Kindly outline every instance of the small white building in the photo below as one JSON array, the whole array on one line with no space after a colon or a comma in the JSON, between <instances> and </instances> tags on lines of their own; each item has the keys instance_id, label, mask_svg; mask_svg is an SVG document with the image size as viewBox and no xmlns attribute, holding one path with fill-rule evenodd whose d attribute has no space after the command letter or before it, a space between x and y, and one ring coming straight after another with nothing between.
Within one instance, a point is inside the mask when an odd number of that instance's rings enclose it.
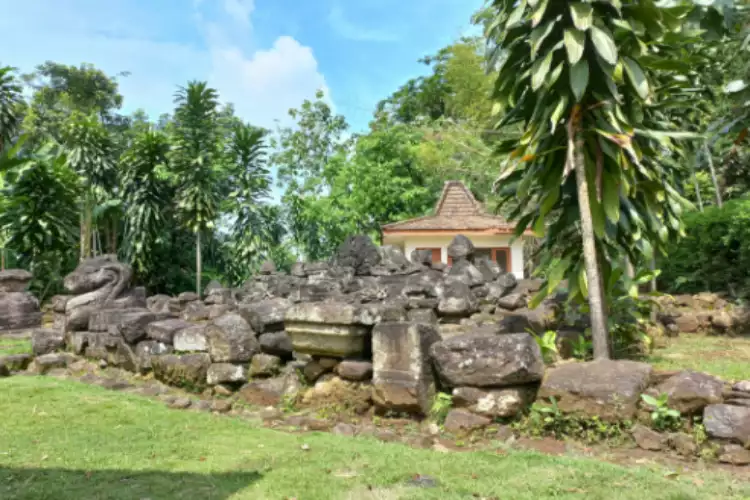
<instances>
[{"instance_id":1,"label":"small white building","mask_svg":"<svg viewBox=\"0 0 750 500\"><path fill-rule=\"evenodd\" d=\"M409 257L414 250L432 250L433 262L441 262L450 266L450 259L447 254L447 247L455 236L461 234L469 238L475 246L479 255L484 255L498 263L503 270L511 272L519 279L524 279L524 238L518 238L512 243L515 227L500 216L488 214L466 186L461 181L447 181L434 210L434 215L388 224L382 226L383 245L392 245L399 248Z\"/></svg>"}]
</instances>

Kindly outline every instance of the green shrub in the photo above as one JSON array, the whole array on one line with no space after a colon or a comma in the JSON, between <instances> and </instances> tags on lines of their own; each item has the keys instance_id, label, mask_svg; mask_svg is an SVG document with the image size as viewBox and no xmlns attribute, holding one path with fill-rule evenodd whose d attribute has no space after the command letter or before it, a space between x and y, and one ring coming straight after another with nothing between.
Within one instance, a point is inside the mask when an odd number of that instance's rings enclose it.
<instances>
[{"instance_id":1,"label":"green shrub","mask_svg":"<svg viewBox=\"0 0 750 500\"><path fill-rule=\"evenodd\" d=\"M661 290L672 293L696 293L702 291L726 291L736 296L746 298L750 296L750 199L728 201L722 208L710 207L703 212L692 212L685 215L686 236L671 246L666 257L662 258L659 267L663 270L660 278Z\"/></svg>"}]
</instances>

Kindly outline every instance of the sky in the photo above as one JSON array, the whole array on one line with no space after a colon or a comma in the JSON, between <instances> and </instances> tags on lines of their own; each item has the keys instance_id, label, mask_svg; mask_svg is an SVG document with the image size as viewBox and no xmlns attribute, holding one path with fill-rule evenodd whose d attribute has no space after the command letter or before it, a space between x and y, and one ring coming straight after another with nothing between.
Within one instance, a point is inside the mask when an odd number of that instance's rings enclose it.
<instances>
[{"instance_id":1,"label":"sky","mask_svg":"<svg viewBox=\"0 0 750 500\"><path fill-rule=\"evenodd\" d=\"M377 102L390 94L408 79L426 73L418 58L431 54L472 30L469 17L484 3L478 0L0 0L0 12L12 14L0 17L0 63L27 72L47 60L69 64L92 63L110 75L129 71L129 76L119 78L125 101L123 111L128 113L142 107L153 119L173 109L172 99L177 86L194 79L207 81L218 90L223 102L232 102L239 116L255 125L274 128L276 124L289 125L288 110L313 97L317 89L323 89L337 112L345 116L354 131L365 130Z\"/></svg>"}]
</instances>

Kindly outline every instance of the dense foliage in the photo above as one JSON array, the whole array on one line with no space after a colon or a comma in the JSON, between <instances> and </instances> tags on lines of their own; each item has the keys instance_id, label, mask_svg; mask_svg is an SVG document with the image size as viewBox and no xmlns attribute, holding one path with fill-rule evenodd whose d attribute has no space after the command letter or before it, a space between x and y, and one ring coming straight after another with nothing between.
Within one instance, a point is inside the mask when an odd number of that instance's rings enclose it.
<instances>
[{"instance_id":1,"label":"dense foliage","mask_svg":"<svg viewBox=\"0 0 750 500\"><path fill-rule=\"evenodd\" d=\"M738 296L745 298L750 297L750 199L728 201L722 208L710 207L702 212L693 212L685 215L686 235L681 241L669 247L667 257L660 264L663 271L659 280L666 291L677 293L696 293L702 291L729 291Z\"/></svg>"}]
</instances>

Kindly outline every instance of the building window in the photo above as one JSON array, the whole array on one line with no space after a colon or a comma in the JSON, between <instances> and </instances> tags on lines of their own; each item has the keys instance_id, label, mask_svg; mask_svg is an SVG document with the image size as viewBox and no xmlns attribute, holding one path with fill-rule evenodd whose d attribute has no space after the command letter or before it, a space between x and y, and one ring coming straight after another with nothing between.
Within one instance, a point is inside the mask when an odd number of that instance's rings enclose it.
<instances>
[{"instance_id":1,"label":"building window","mask_svg":"<svg viewBox=\"0 0 750 500\"><path fill-rule=\"evenodd\" d=\"M511 256L509 248L493 248L491 250L492 260L496 262L501 268L505 272L511 272Z\"/></svg>"},{"instance_id":2,"label":"building window","mask_svg":"<svg viewBox=\"0 0 750 500\"><path fill-rule=\"evenodd\" d=\"M432 262L435 263L440 263L441 261L441 248L418 248L415 250L421 251L426 250L431 251L432 255Z\"/></svg>"}]
</instances>

